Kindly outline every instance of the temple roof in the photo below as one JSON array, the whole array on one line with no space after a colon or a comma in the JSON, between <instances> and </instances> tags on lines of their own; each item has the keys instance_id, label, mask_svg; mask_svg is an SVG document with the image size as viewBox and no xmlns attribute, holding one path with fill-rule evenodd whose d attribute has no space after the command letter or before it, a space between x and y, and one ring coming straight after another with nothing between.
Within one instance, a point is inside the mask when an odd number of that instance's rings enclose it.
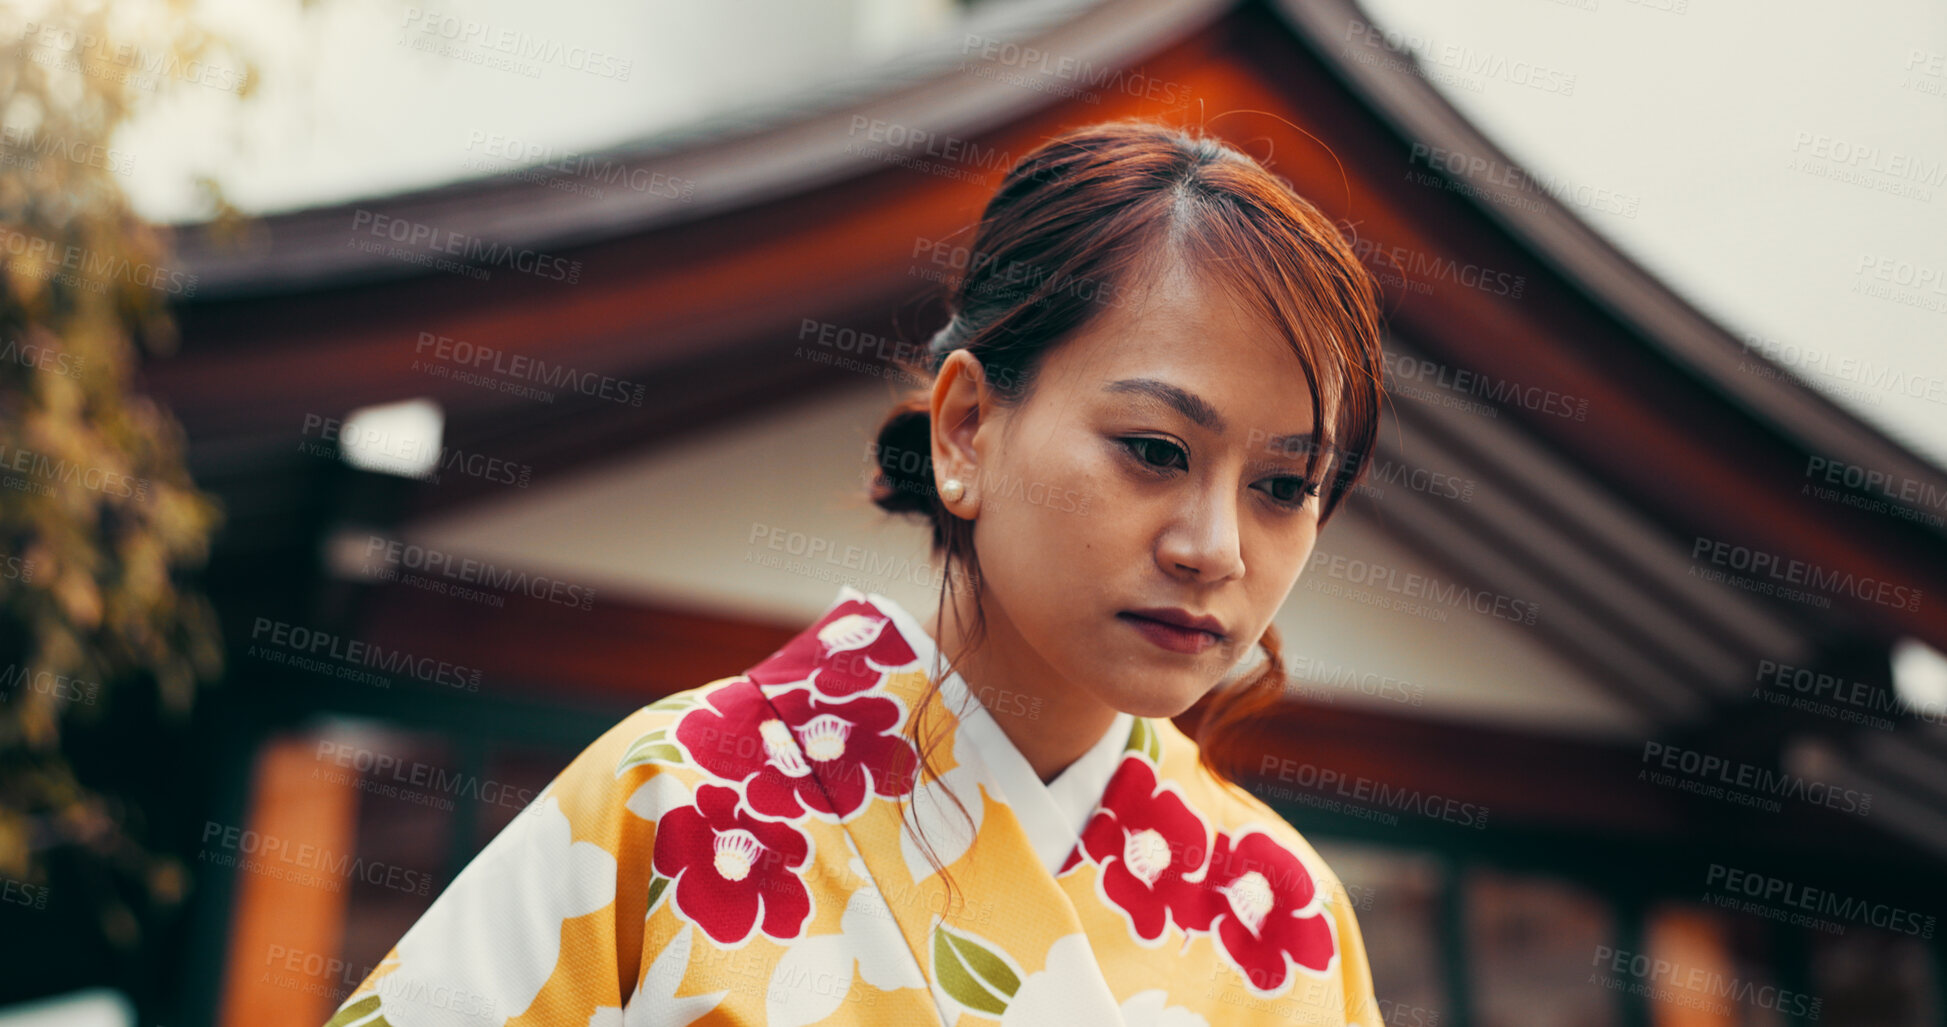
<instances>
[{"instance_id":1,"label":"temple roof","mask_svg":"<svg viewBox=\"0 0 1947 1027\"><path fill-rule=\"evenodd\" d=\"M965 35L820 95L615 148L548 175L512 174L268 217L236 237L210 227L185 229L177 243L200 288L181 308L181 352L144 370L189 430L195 472L231 509L218 564L280 561L316 574L319 537L335 519L515 553L538 562L576 559L572 527L539 530L520 504L601 492L604 471L665 465L737 427L845 405L864 379L790 355L809 324L911 343L944 321L933 255L963 241L1008 159L1068 125L1131 114L1203 122L1260 157L1353 234L1385 284L1391 402L1380 458L1398 474L1349 506L1347 538L1372 539L1442 578L1541 610L1519 636L1640 739L1647 730L1756 762L1811 767L1897 795L1911 811L1887 819L1906 836L1947 849L1947 756L1938 717L1885 731L1834 721L1809 729L1750 698L1763 666L1809 667L1890 695L1889 647L1904 636L1947 650L1941 520L1825 476L1854 467L1915 496L1947 496L1947 476L1789 375L1758 373L1741 343L1544 191L1496 200L1519 167L1405 60L1359 60L1335 44L1362 15L1351 2L1120 0L1085 6L976 14ZM298 451L310 419L415 396L433 397L445 413L445 445L531 468L527 495L461 475L432 486L344 493L345 468ZM642 386L640 405L559 389L549 402L423 369L442 339ZM648 604L680 603L682 575L616 567L613 587ZM1415 146L1469 154L1474 172L1414 163ZM1417 469L1470 483L1465 500L1415 486ZM431 264L471 252L486 280ZM793 609L750 597L747 608L782 623ZM1466 653L1474 677L1492 678L1492 654ZM1792 597L1753 560L1789 569ZM1424 653L1430 690L1446 652ZM1410 620L1368 621L1411 633Z\"/></svg>"}]
</instances>

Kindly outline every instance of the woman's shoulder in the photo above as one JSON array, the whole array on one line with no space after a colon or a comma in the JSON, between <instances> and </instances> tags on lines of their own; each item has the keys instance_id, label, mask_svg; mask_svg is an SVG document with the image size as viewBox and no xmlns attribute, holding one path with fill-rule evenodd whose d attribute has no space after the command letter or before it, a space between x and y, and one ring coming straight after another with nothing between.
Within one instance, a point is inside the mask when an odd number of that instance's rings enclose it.
<instances>
[{"instance_id":1,"label":"woman's shoulder","mask_svg":"<svg viewBox=\"0 0 1947 1027\"><path fill-rule=\"evenodd\" d=\"M1328 894L1342 894L1344 885L1304 835L1266 802L1241 784L1216 776L1200 763L1201 750L1197 742L1166 719L1147 720L1157 738L1158 775L1182 793L1186 803L1207 818L1212 834L1229 838L1228 851L1240 851L1243 840L1253 835L1261 839L1252 846L1262 848L1267 842L1297 858L1316 882L1319 889Z\"/></svg>"},{"instance_id":2,"label":"woman's shoulder","mask_svg":"<svg viewBox=\"0 0 1947 1027\"><path fill-rule=\"evenodd\" d=\"M1250 924L1250 938L1267 947L1257 953L1276 952L1316 972L1337 970L1318 980L1321 1001L1331 1008L1343 1007L1345 1022L1379 1027L1362 937L1346 886L1301 832L1250 790L1213 774L1200 763L1200 746L1167 720L1140 720L1124 763L1128 778L1112 786L1111 802L1135 812L1175 852L1197 868L1181 880L1195 889L1179 896L1192 926L1207 927L1219 916ZM1282 977L1280 957L1272 954L1265 963L1239 964L1253 979L1266 972L1273 981Z\"/></svg>"},{"instance_id":3,"label":"woman's shoulder","mask_svg":"<svg viewBox=\"0 0 1947 1027\"><path fill-rule=\"evenodd\" d=\"M684 793L700 774L693 733L679 729L687 714L725 702L746 689L755 697L756 689L742 675L718 679L659 698L632 711L594 738L535 798L536 803L552 797L577 821L571 807L626 805L639 819L653 821Z\"/></svg>"},{"instance_id":4,"label":"woman's shoulder","mask_svg":"<svg viewBox=\"0 0 1947 1027\"><path fill-rule=\"evenodd\" d=\"M609 728L597 742L612 745L626 741L632 749L649 736L663 736L674 742L674 732L679 722L694 710L723 702L744 692L756 697L759 692L747 676L740 674L721 678L663 696L637 709ZM635 758L652 754L644 750L631 753Z\"/></svg>"}]
</instances>

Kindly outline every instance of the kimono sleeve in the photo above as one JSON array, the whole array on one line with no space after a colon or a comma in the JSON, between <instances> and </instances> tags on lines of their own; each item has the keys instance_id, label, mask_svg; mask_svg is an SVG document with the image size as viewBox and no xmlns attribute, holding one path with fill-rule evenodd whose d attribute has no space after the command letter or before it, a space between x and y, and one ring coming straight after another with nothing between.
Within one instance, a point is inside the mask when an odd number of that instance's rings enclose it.
<instances>
[{"instance_id":1,"label":"kimono sleeve","mask_svg":"<svg viewBox=\"0 0 1947 1027\"><path fill-rule=\"evenodd\" d=\"M358 1024L373 1027L486 1027L518 1018L520 1023L585 1027L592 1022L617 1022L638 978L654 829L653 786L670 768L633 756L675 715L660 704L636 711L583 750L465 867L341 1006L326 1027Z\"/></svg>"},{"instance_id":2,"label":"kimono sleeve","mask_svg":"<svg viewBox=\"0 0 1947 1027\"><path fill-rule=\"evenodd\" d=\"M1335 880L1334 884L1340 900L1333 903L1332 908L1341 949L1340 968L1345 1005L1344 1016L1346 1024L1361 1027L1384 1027L1384 1021L1375 995L1368 958L1352 903L1342 884Z\"/></svg>"}]
</instances>

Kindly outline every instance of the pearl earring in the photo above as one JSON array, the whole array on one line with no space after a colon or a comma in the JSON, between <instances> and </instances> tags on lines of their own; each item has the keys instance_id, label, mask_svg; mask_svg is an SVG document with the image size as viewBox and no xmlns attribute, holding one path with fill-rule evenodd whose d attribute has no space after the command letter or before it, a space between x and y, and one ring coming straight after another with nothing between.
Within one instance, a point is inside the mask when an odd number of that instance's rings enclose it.
<instances>
[{"instance_id":1,"label":"pearl earring","mask_svg":"<svg viewBox=\"0 0 1947 1027\"><path fill-rule=\"evenodd\" d=\"M963 496L965 492L965 484L955 478L948 478L941 483L939 491L944 501L949 503L958 502Z\"/></svg>"}]
</instances>

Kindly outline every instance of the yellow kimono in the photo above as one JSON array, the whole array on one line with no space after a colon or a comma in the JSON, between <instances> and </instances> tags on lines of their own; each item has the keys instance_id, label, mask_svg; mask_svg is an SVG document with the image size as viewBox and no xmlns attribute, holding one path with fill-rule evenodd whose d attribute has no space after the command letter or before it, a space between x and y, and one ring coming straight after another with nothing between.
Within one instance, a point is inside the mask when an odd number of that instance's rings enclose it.
<instances>
[{"instance_id":1,"label":"yellow kimono","mask_svg":"<svg viewBox=\"0 0 1947 1027\"><path fill-rule=\"evenodd\" d=\"M1381 1023L1358 927L1341 884L1297 832L1244 790L1216 782L1197 764L1197 747L1168 721L1120 716L1092 751L1044 785L957 674L947 676L920 735L942 739L928 757L940 780L922 779L903 729L935 661L935 644L910 614L885 598L848 589L817 622L755 668L641 708L590 745L464 869L329 1021L329 1027L802 1025L823 1024L1084 1027ZM901 818L903 812L952 879L952 895Z\"/></svg>"}]
</instances>

